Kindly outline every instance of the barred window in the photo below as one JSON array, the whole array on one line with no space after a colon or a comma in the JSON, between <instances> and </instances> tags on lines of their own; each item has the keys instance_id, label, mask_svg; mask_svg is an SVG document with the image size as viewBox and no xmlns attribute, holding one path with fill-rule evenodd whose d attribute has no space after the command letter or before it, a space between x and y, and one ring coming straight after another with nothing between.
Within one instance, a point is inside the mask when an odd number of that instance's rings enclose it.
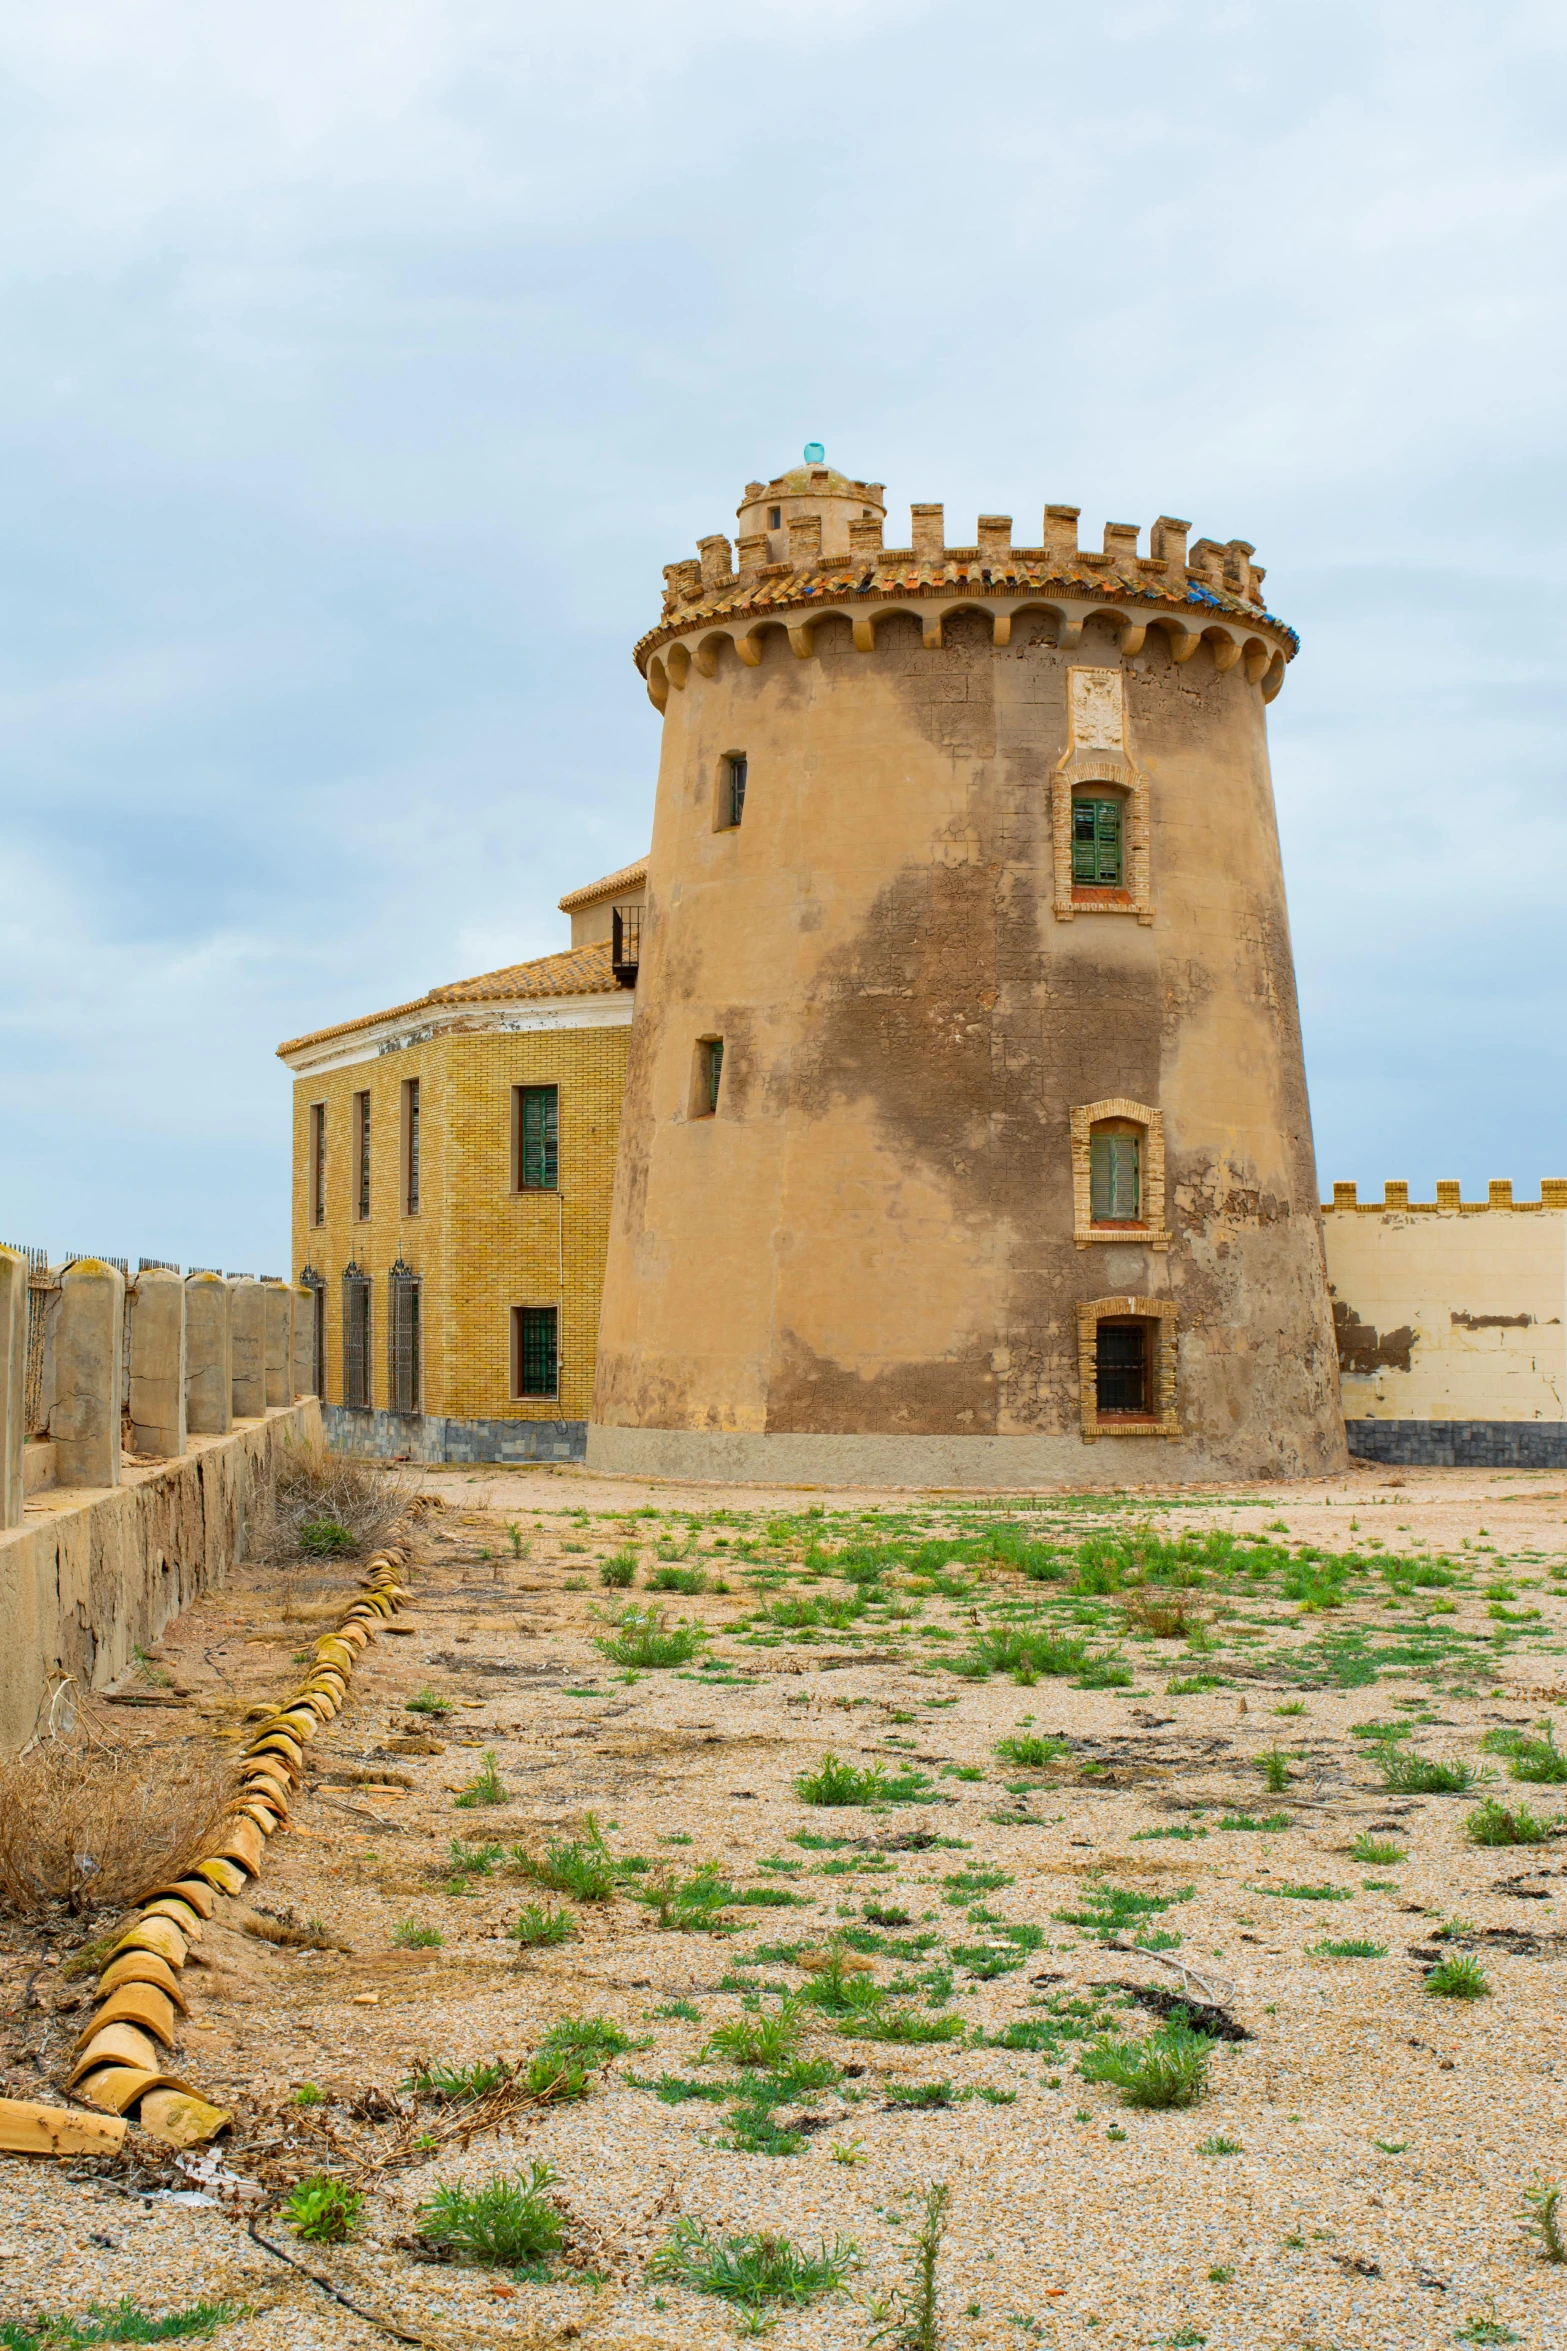
<instances>
[{"instance_id":1,"label":"barred window","mask_svg":"<svg viewBox=\"0 0 1567 2351\"><path fill-rule=\"evenodd\" d=\"M1095 1359L1096 1411L1101 1418L1118 1416L1145 1417L1151 1412L1151 1342L1158 1325L1149 1317L1122 1321L1101 1320L1097 1325Z\"/></svg>"},{"instance_id":2,"label":"barred window","mask_svg":"<svg viewBox=\"0 0 1567 2351\"><path fill-rule=\"evenodd\" d=\"M401 1126L403 1213L410 1215L420 1212L420 1081L416 1078L403 1081L401 1092Z\"/></svg>"},{"instance_id":3,"label":"barred window","mask_svg":"<svg viewBox=\"0 0 1567 2351\"><path fill-rule=\"evenodd\" d=\"M421 1341L421 1284L418 1274L399 1258L389 1274L389 1398L391 1410L413 1414L420 1409Z\"/></svg>"},{"instance_id":4,"label":"barred window","mask_svg":"<svg viewBox=\"0 0 1567 2351\"><path fill-rule=\"evenodd\" d=\"M720 1098L724 1050L722 1038L706 1038L698 1042L693 1109L693 1115L700 1117L715 1116Z\"/></svg>"},{"instance_id":5,"label":"barred window","mask_svg":"<svg viewBox=\"0 0 1567 2351\"><path fill-rule=\"evenodd\" d=\"M558 1187L559 1088L554 1085L537 1085L514 1088L514 1112L516 1143L516 1189L554 1189Z\"/></svg>"},{"instance_id":6,"label":"barred window","mask_svg":"<svg viewBox=\"0 0 1567 2351\"><path fill-rule=\"evenodd\" d=\"M343 1400L345 1405L366 1408L372 1403L371 1382L371 1284L369 1276L352 1261L343 1274Z\"/></svg>"},{"instance_id":7,"label":"barred window","mask_svg":"<svg viewBox=\"0 0 1567 2351\"><path fill-rule=\"evenodd\" d=\"M726 771L726 823L730 828L739 826L743 819L748 773L748 759L744 753L728 754L724 763Z\"/></svg>"},{"instance_id":8,"label":"barred window","mask_svg":"<svg viewBox=\"0 0 1567 2351\"><path fill-rule=\"evenodd\" d=\"M513 1309L513 1393L520 1398L556 1398L559 1389L558 1310L554 1307L517 1307Z\"/></svg>"},{"instance_id":9,"label":"barred window","mask_svg":"<svg viewBox=\"0 0 1567 2351\"><path fill-rule=\"evenodd\" d=\"M310 1293L313 1394L324 1401L326 1396L326 1287L324 1277L308 1263L301 1272L300 1282Z\"/></svg>"}]
</instances>

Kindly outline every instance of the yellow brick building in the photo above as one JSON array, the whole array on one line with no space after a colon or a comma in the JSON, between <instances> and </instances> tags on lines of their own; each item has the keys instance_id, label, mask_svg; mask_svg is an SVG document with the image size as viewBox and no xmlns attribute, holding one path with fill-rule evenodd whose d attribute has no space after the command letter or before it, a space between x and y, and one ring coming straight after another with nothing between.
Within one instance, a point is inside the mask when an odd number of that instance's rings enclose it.
<instances>
[{"instance_id":1,"label":"yellow brick building","mask_svg":"<svg viewBox=\"0 0 1567 2351\"><path fill-rule=\"evenodd\" d=\"M294 1075L294 1268L317 1292L317 1387L357 1448L443 1459L530 1458L578 1453L593 1388L601 1287L633 1002L645 868L638 863L561 900L573 928L566 951L434 989L421 998L290 1040L277 1050Z\"/></svg>"}]
</instances>

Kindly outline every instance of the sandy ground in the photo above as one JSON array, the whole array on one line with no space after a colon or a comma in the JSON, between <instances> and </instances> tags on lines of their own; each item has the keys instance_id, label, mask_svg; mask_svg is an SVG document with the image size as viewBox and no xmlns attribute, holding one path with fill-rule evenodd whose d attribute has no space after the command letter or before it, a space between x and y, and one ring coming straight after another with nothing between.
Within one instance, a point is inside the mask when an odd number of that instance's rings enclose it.
<instances>
[{"instance_id":1,"label":"sandy ground","mask_svg":"<svg viewBox=\"0 0 1567 2351\"><path fill-rule=\"evenodd\" d=\"M416 2111L438 2128L451 2110L398 2089L416 2065L528 2058L560 2018L608 2017L631 2039L584 2099L368 2178L363 2231L345 2247L302 2248L271 2204L258 2227L387 2324L433 2346L594 2337L613 2345L732 2342L732 2306L644 2273L679 2215L715 2232L854 2241L845 2288L777 2319L780 2343L867 2346L907 2274L911 2231L928 2182L953 2191L940 2265L940 2340L949 2345L1400 2346L1567 2340L1567 2280L1518 2226L1531 2179L1567 2180L1562 2013L1567 1835L1528 1848L1480 1849L1463 1832L1478 1795L1390 1795L1360 1725L1412 1723L1407 1746L1495 1772L1488 1794L1556 1817L1562 1790L1514 1784L1483 1735L1560 1719L1567 1702L1567 1494L1558 1475L1371 1470L1309 1486L1071 1498L644 1486L566 1470L429 1472L405 1625L367 1653L344 1714L315 1740L298 1809L247 1901L224 1903L201 1948L180 2069L236 2115L227 2164L270 2188L311 2170L376 2165ZM228 2351L386 2341L251 2239L230 2211L170 2200L167 2170L8 2161L0 2172L0 2318L82 2312L126 2295L156 2314L222 2298L242 2311L211 2338ZM1206 1583L1198 1642L1127 1634L1119 1601L970 1559L938 1582L895 1563L867 1614L834 1627L757 1622L758 1612L852 1593L801 1556L807 1543L973 1540L996 1524L1070 1548L1141 1526L1356 1551L1366 1568L1337 1609L1303 1609L1278 1573ZM150 1668L172 1704L102 1709L120 1737L235 1736L246 1705L288 1693L309 1639L338 1612L351 1569L248 1570L171 1627ZM802 2051L838 2072L776 2108L793 2153L737 2150L729 2101L659 2099L658 2076L741 2089L736 2067L701 2055L709 2033L814 1982L810 1962L838 1939L903 2012L963 2019L961 2039L911 2046L855 2036L812 2008ZM554 2167L576 2263L540 2282L419 2259L418 2211L441 2180L471 2185L541 2159ZM56 2096L87 2008L64 1963L98 1922L0 1930L3 2090ZM1185 2110L1140 2111L1076 2070L1094 2031L1142 2037L1159 2021L1134 1991L1185 1988L1216 2002L1247 2037L1215 2044L1206 2098ZM583 1835L591 1812L613 1856L640 1862L608 1901L572 1902L574 1940L522 1951L505 1931L541 1892L504 1855ZM1060 1629L1134 1669L1130 1688L952 1673L980 1631L1042 1605ZM625 1603L650 1599L709 1635L688 1664L627 1675L595 1647ZM708 1862L740 1893L784 1891L788 1905L728 1907L718 1933L663 1927L637 1891ZM917 1803L814 1807L793 1786L824 1754L913 1779ZM1456 1950L1479 1961L1491 1994L1468 2003L1427 1994L1425 1969ZM998 1757L998 1741L1049 1733L1071 1743L1041 1770ZM1105 1886L1165 1903L1101 1934ZM1379 1562L1439 1557L1455 1580L1417 1587ZM700 1596L642 1590L660 1566L708 1576ZM457 1805L488 1752L507 1801ZM633 1548L637 1590L601 1589L599 1562ZM1358 1936L1386 1956L1329 1959L1309 1946ZM1257 1758L1277 1747L1291 1777L1268 1794ZM954 2102L921 2110L893 2096L936 2083ZM1379 1836L1404 1859L1363 1863L1355 1837ZM317 1923L332 1947L264 1940ZM452 1863L501 1846L487 1874ZM422 1690L451 1710L409 1712Z\"/></svg>"}]
</instances>

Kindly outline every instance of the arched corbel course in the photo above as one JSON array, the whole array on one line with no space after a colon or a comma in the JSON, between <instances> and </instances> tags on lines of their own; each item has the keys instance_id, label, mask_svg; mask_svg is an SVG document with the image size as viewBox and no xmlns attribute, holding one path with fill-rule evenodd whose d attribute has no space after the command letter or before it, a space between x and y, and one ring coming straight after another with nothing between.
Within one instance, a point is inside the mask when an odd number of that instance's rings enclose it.
<instances>
[{"instance_id":1,"label":"arched corbel course","mask_svg":"<svg viewBox=\"0 0 1567 2351\"><path fill-rule=\"evenodd\" d=\"M669 646L666 663L670 684L677 690L684 691L691 664L690 651L682 641L676 641Z\"/></svg>"},{"instance_id":2,"label":"arched corbel course","mask_svg":"<svg viewBox=\"0 0 1567 2351\"><path fill-rule=\"evenodd\" d=\"M1271 702L1278 694L1284 681L1286 662L1282 652L1275 652L1261 683L1261 694L1265 703Z\"/></svg>"},{"instance_id":3,"label":"arched corbel course","mask_svg":"<svg viewBox=\"0 0 1567 2351\"><path fill-rule=\"evenodd\" d=\"M762 658L762 631L760 627L754 627L747 631L734 635L732 640L735 652L743 665L754 668L760 665Z\"/></svg>"},{"instance_id":4,"label":"arched corbel course","mask_svg":"<svg viewBox=\"0 0 1567 2351\"><path fill-rule=\"evenodd\" d=\"M732 639L728 631L718 632L714 631L705 636L695 649L692 658L697 669L704 678L713 678L717 673L720 654L725 645L732 643Z\"/></svg>"},{"instance_id":5,"label":"arched corbel course","mask_svg":"<svg viewBox=\"0 0 1567 2351\"><path fill-rule=\"evenodd\" d=\"M655 708L661 714L666 710L669 697L669 684L665 663L656 654L649 663L646 680L646 689L650 700Z\"/></svg>"},{"instance_id":6,"label":"arched corbel course","mask_svg":"<svg viewBox=\"0 0 1567 2351\"><path fill-rule=\"evenodd\" d=\"M1241 657L1242 649L1240 642L1226 632L1218 630L1205 631L1212 647L1214 667L1217 674L1224 674L1234 667Z\"/></svg>"},{"instance_id":7,"label":"arched corbel course","mask_svg":"<svg viewBox=\"0 0 1567 2351\"><path fill-rule=\"evenodd\" d=\"M810 621L786 624L791 650L797 659L805 660L811 658L814 648L814 624Z\"/></svg>"},{"instance_id":8,"label":"arched corbel course","mask_svg":"<svg viewBox=\"0 0 1567 2351\"><path fill-rule=\"evenodd\" d=\"M1266 674L1272 659L1272 649L1261 640L1255 637L1246 641L1243 650L1246 680L1253 685L1259 683Z\"/></svg>"}]
</instances>

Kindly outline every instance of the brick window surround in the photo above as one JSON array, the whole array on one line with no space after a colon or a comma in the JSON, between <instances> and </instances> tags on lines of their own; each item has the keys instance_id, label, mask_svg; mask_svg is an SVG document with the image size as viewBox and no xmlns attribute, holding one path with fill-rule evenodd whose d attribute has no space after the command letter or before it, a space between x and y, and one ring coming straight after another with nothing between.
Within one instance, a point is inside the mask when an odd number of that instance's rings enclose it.
<instances>
[{"instance_id":1,"label":"brick window surround","mask_svg":"<svg viewBox=\"0 0 1567 2351\"><path fill-rule=\"evenodd\" d=\"M1057 920L1069 921L1084 914L1130 915L1146 926L1154 921L1150 863L1149 781L1130 755L1127 736L1123 674L1115 670L1073 665L1068 671L1068 747L1051 774L1053 910ZM1124 797L1122 828L1122 883L1120 887L1072 882L1073 790L1096 784L1115 786Z\"/></svg>"},{"instance_id":2,"label":"brick window surround","mask_svg":"<svg viewBox=\"0 0 1567 2351\"><path fill-rule=\"evenodd\" d=\"M1176 1414L1177 1307L1172 1300L1144 1297L1110 1296L1083 1302L1077 1308L1081 1435L1086 1444L1103 1437L1178 1437L1182 1434ZM1146 1317L1158 1326L1152 1340L1153 1411L1146 1417L1099 1416L1097 1400L1097 1327L1101 1320L1124 1321Z\"/></svg>"},{"instance_id":3,"label":"brick window surround","mask_svg":"<svg viewBox=\"0 0 1567 2351\"><path fill-rule=\"evenodd\" d=\"M1162 1252L1169 1250L1171 1235L1166 1223L1165 1143L1162 1111L1126 1098L1109 1098L1073 1108L1070 1115L1073 1197L1074 1239L1078 1247L1119 1242L1141 1244ZM1141 1164L1141 1218L1136 1224L1096 1225L1091 1218L1091 1131L1095 1125L1112 1120L1126 1121L1143 1129Z\"/></svg>"}]
</instances>

